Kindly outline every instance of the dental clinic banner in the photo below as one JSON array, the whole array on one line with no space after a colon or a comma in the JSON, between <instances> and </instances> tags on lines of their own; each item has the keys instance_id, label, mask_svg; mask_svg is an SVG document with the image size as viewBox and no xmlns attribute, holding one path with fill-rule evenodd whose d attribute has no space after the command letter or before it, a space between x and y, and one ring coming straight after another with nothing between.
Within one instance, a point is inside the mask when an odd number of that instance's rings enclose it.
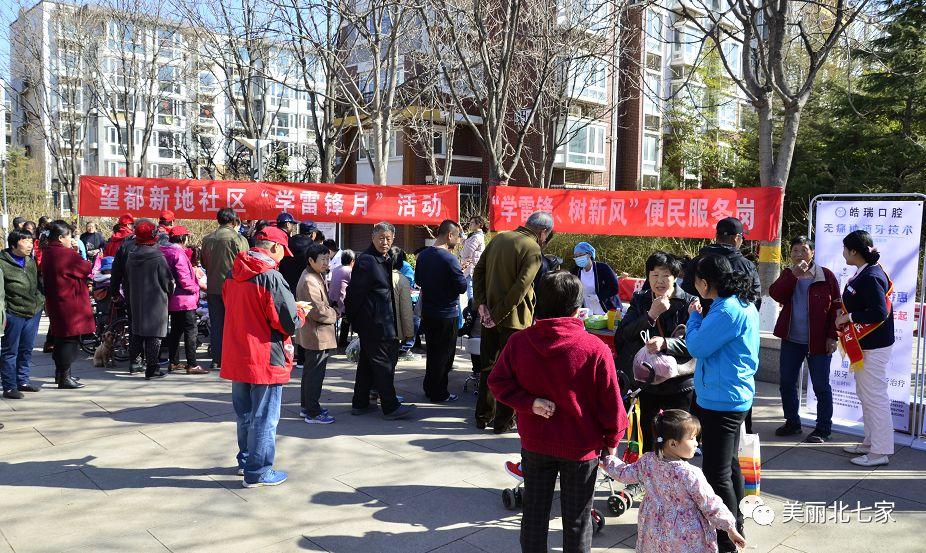
<instances>
[{"instance_id":1,"label":"dental clinic banner","mask_svg":"<svg viewBox=\"0 0 926 553\"><path fill-rule=\"evenodd\" d=\"M894 428L906 432L910 431L911 376L914 370L914 326L917 292L917 277L921 261L920 243L923 212L923 201L867 201L862 199L851 201L822 201L817 203L815 232L816 262L834 272L843 290L847 281L855 274L855 267L847 266L842 255L842 239L850 232L860 229L870 233L881 256L881 264L894 283L893 314L895 329L895 342L892 352L892 360L886 371ZM834 423L854 423L862 421L862 412L855 390L854 374L850 371L848 362L838 350L833 356L830 375L834 404ZM812 420L816 412L816 398L810 385L807 385L805 415Z\"/></svg>"}]
</instances>

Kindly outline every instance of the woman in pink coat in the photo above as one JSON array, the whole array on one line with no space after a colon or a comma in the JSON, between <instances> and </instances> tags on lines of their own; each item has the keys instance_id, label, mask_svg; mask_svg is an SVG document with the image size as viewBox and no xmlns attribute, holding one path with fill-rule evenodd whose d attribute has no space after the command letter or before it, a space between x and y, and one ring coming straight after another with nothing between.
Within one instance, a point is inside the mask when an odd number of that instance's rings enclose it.
<instances>
[{"instance_id":1,"label":"woman in pink coat","mask_svg":"<svg viewBox=\"0 0 926 553\"><path fill-rule=\"evenodd\" d=\"M84 387L70 373L72 363L78 353L80 335L95 333L96 326L91 306L88 285L88 279L93 265L82 258L72 246L72 229L64 220L58 220L49 224L48 241L43 254L43 262L40 268L45 289L46 309L50 323L49 335L54 338L53 358L55 363L55 381L59 388L71 389Z\"/></svg>"},{"instance_id":2,"label":"woman in pink coat","mask_svg":"<svg viewBox=\"0 0 926 553\"><path fill-rule=\"evenodd\" d=\"M187 374L206 374L210 371L199 366L196 361L197 337L197 326L196 311L200 295L200 286L185 248L189 235L188 229L182 226L173 226L169 233L169 244L160 247L177 284L173 293L169 299L168 307L170 323L170 329L166 339L169 355L169 371L185 370ZM187 363L183 366L179 362L179 343L183 335Z\"/></svg>"}]
</instances>

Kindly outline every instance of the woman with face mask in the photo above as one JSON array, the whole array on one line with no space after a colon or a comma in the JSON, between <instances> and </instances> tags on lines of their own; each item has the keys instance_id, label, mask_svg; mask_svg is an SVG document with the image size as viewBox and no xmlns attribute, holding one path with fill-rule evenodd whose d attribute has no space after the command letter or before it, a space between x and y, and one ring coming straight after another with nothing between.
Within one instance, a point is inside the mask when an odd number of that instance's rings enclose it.
<instances>
[{"instance_id":1,"label":"woman with face mask","mask_svg":"<svg viewBox=\"0 0 926 553\"><path fill-rule=\"evenodd\" d=\"M611 309L622 310L621 302L618 296L618 280L614 272L606 263L595 261L596 251L594 247L587 242L579 242L574 249L574 258L575 266L570 272L579 278L584 288L584 307L589 308L592 314L604 314Z\"/></svg>"}]
</instances>

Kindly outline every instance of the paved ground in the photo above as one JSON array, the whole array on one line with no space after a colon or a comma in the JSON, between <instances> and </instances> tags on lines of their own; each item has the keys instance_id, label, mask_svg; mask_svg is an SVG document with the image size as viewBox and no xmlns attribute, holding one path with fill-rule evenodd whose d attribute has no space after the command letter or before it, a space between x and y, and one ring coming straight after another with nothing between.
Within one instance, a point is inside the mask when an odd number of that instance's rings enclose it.
<instances>
[{"instance_id":1,"label":"paved ground","mask_svg":"<svg viewBox=\"0 0 926 553\"><path fill-rule=\"evenodd\" d=\"M290 480L282 487L246 490L235 475L235 433L228 384L215 376L173 376L151 383L120 370L95 369L82 361L77 372L88 386L80 391L59 391L50 384L53 371L51 356L36 353L33 376L47 388L20 401L0 400L0 484L0 552L63 551L112 552L182 551L259 552L321 551L466 553L518 551L519 514L503 509L499 491L513 483L501 468L504 460L517 458L518 439L477 431L469 420L475 398L468 394L454 406L420 405L416 421L386 422L375 416L353 417L348 414L354 369L340 356L330 365L323 400L339 421L331 426L308 426L298 418L298 379L286 387L278 440L277 466L290 472ZM747 535L756 551L796 552L926 551L926 453L901 448L888 467L868 471L854 467L838 449L850 439L844 436L825 446L811 447L768 437L778 422L777 389L760 384L755 420L764 440L763 497L778 515L770 528L747 522ZM787 501L842 503L853 509L893 501L892 524L859 523L857 513L844 513L848 523L784 521ZM596 551L633 551L637 516L635 510L619 518L608 517L606 529L594 539ZM406 363L400 365L396 385L409 401L418 400L424 363ZM459 392L469 364L461 357L451 385ZM551 548L560 549L561 534L551 533Z\"/></svg>"}]
</instances>

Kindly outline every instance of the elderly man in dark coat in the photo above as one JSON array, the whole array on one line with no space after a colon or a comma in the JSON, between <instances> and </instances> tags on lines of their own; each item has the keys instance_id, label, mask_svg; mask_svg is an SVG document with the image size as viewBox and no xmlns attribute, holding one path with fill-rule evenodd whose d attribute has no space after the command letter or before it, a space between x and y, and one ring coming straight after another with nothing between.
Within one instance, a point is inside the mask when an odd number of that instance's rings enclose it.
<instances>
[{"instance_id":1,"label":"elderly man in dark coat","mask_svg":"<svg viewBox=\"0 0 926 553\"><path fill-rule=\"evenodd\" d=\"M168 326L168 303L175 286L173 274L161 250L157 246L157 228L153 222L145 220L135 224L135 249L130 252L126 261L124 286L131 310L136 315L131 318L132 337L130 347L130 359L135 359L143 350L145 357L145 380L163 377L167 374L159 370L159 357L161 341L167 334Z\"/></svg>"}]
</instances>

